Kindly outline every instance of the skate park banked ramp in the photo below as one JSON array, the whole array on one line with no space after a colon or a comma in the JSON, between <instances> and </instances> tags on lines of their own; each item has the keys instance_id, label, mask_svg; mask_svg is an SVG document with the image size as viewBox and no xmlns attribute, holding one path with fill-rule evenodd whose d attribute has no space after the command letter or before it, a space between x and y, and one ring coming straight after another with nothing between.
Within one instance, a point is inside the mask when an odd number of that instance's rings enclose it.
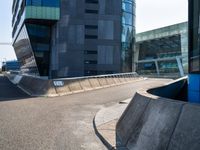
<instances>
[{"instance_id":1,"label":"skate park banked ramp","mask_svg":"<svg viewBox=\"0 0 200 150\"><path fill-rule=\"evenodd\" d=\"M130 150L199 150L200 148L200 109L200 105L194 104L189 103L184 100L183 101L170 99L170 97L177 97L177 93L181 92L182 89L186 83L186 78L183 78L167 85L163 87L156 88L151 90L147 89L139 90L136 94L119 120L116 127L116 137L117 149L123 148ZM162 97L162 92L164 95L171 95L166 98ZM154 93L161 94L158 96L152 94L156 94Z\"/></svg>"}]
</instances>

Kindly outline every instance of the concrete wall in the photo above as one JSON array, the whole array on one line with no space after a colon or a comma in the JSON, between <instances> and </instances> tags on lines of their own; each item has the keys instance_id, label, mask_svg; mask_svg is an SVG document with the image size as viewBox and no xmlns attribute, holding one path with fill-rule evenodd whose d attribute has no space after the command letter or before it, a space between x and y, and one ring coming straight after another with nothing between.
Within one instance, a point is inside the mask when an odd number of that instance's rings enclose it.
<instances>
[{"instance_id":1,"label":"concrete wall","mask_svg":"<svg viewBox=\"0 0 200 150\"><path fill-rule=\"evenodd\" d=\"M152 95L146 92L148 90L140 90L135 96L121 117L117 124L117 128L116 130L118 147L125 147L132 150L199 150L200 144L200 125L199 127L200 119L199 121L200 113L200 105L197 105L189 103L174 100Z\"/></svg>"},{"instance_id":2,"label":"concrete wall","mask_svg":"<svg viewBox=\"0 0 200 150\"><path fill-rule=\"evenodd\" d=\"M20 75L6 74L6 75L10 80L13 83L18 85L21 89L27 93L32 96L47 96L51 97L56 96L60 96L75 93L104 88L108 87L115 86L131 82L143 80L143 78L138 77L137 73L127 73L123 74L106 75L96 76L87 77L73 78L66 78L53 80L49 80L31 76L24 75Z\"/></svg>"}]
</instances>

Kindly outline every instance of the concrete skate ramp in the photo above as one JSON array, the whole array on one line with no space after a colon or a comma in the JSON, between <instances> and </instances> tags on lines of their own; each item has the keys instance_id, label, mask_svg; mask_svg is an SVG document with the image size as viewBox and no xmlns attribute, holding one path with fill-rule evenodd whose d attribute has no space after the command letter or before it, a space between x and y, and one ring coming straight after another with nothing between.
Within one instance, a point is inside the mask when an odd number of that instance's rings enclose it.
<instances>
[{"instance_id":1,"label":"concrete skate ramp","mask_svg":"<svg viewBox=\"0 0 200 150\"><path fill-rule=\"evenodd\" d=\"M137 73L132 72L132 73L115 74L107 75L92 76L88 77L67 78L55 79L44 79L39 77L27 75L18 75L10 73L5 74L9 79L12 82L22 89L27 93L32 96L47 96L51 97L58 96L66 95L74 93L82 92L92 90L109 87L138 81L143 80L145 79L141 77L139 77Z\"/></svg>"},{"instance_id":2,"label":"concrete skate ramp","mask_svg":"<svg viewBox=\"0 0 200 150\"><path fill-rule=\"evenodd\" d=\"M26 91L29 95L36 96L53 96L57 95L54 87L53 84L52 80L48 80L34 77L28 76L23 76L20 81L19 80L18 86Z\"/></svg>"},{"instance_id":3,"label":"concrete skate ramp","mask_svg":"<svg viewBox=\"0 0 200 150\"><path fill-rule=\"evenodd\" d=\"M121 117L117 124L116 130L117 144L117 148L123 147L132 150L199 150L200 148L200 105L197 105L165 98L157 96L152 95L146 92L148 90L140 90L135 96Z\"/></svg>"},{"instance_id":4,"label":"concrete skate ramp","mask_svg":"<svg viewBox=\"0 0 200 150\"><path fill-rule=\"evenodd\" d=\"M15 85L10 82L5 76L1 75L0 76L0 102L3 101L12 100L16 100L20 99L29 98L30 96L25 93Z\"/></svg>"}]
</instances>

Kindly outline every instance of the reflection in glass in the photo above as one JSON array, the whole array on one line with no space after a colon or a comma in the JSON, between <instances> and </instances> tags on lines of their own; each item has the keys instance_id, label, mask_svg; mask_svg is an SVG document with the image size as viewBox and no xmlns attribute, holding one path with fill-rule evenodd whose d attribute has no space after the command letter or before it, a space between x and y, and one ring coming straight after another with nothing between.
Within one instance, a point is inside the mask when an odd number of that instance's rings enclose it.
<instances>
[{"instance_id":1,"label":"reflection in glass","mask_svg":"<svg viewBox=\"0 0 200 150\"><path fill-rule=\"evenodd\" d=\"M122 23L128 25L133 25L133 15L129 13L125 12L123 12L122 19Z\"/></svg>"},{"instance_id":2,"label":"reflection in glass","mask_svg":"<svg viewBox=\"0 0 200 150\"><path fill-rule=\"evenodd\" d=\"M13 45L15 49L16 55L20 63L22 72L27 73L39 75L39 74L35 60L32 49L29 37L25 26L24 25L21 31Z\"/></svg>"},{"instance_id":3,"label":"reflection in glass","mask_svg":"<svg viewBox=\"0 0 200 150\"><path fill-rule=\"evenodd\" d=\"M28 31L31 43L35 57L39 72L41 76L48 76L49 74L49 67L50 47L50 43L51 35L50 37L51 30L49 26L40 25L30 24L25 25L27 26Z\"/></svg>"},{"instance_id":4,"label":"reflection in glass","mask_svg":"<svg viewBox=\"0 0 200 150\"><path fill-rule=\"evenodd\" d=\"M134 20L134 14L135 10L134 0L122 0L122 25L121 46L121 54L122 68L122 72L131 72L132 70L132 51L135 39L134 38L135 31Z\"/></svg>"}]
</instances>

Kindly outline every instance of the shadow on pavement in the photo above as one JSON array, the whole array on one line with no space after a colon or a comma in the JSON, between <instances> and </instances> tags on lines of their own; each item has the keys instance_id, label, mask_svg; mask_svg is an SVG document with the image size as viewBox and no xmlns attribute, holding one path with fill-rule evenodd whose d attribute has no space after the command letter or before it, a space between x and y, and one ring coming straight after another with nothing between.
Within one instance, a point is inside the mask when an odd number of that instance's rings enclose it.
<instances>
[{"instance_id":1,"label":"shadow on pavement","mask_svg":"<svg viewBox=\"0 0 200 150\"><path fill-rule=\"evenodd\" d=\"M7 77L1 76L0 77L0 102L3 101L7 101L18 100L30 98L32 97L30 96L24 92L19 88L8 80Z\"/></svg>"}]
</instances>

